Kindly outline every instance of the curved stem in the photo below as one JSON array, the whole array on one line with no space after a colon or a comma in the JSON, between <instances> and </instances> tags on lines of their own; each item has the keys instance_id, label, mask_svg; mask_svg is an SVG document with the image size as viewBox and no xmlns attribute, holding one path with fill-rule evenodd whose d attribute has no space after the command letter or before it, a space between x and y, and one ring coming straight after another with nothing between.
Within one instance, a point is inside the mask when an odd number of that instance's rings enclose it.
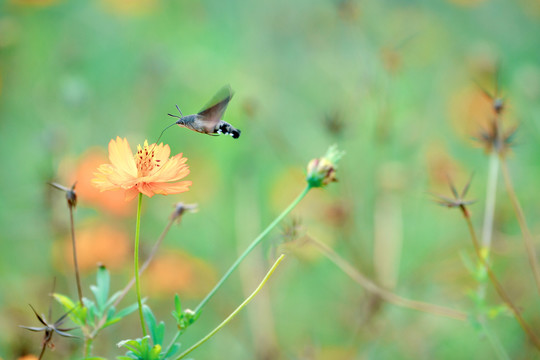
<instances>
[{"instance_id":1,"label":"curved stem","mask_svg":"<svg viewBox=\"0 0 540 360\"><path fill-rule=\"evenodd\" d=\"M523 210L515 193L509 173L507 164L504 158L501 155L501 168L506 188L514 209L523 237L528 258L534 277L538 293L540 290L540 271L538 264L536 252L532 236L526 222Z\"/></svg>"},{"instance_id":2,"label":"curved stem","mask_svg":"<svg viewBox=\"0 0 540 360\"><path fill-rule=\"evenodd\" d=\"M518 322L531 341L538 350L540 350L540 340L525 321L521 315L519 310L504 289L496 277L482 253L469 213L467 209L463 204L460 207L463 216L467 223L467 224L476 254L479 260L485 268L488 275L496 291L500 297L510 309Z\"/></svg>"},{"instance_id":3,"label":"curved stem","mask_svg":"<svg viewBox=\"0 0 540 360\"><path fill-rule=\"evenodd\" d=\"M463 321L467 320L467 314L463 312L449 308L409 299L404 298L378 286L346 261L330 248L326 245L312 238L308 239L331 261L336 265L352 279L365 289L370 292L379 296L386 301L396 305L432 314L451 318Z\"/></svg>"},{"instance_id":4,"label":"curved stem","mask_svg":"<svg viewBox=\"0 0 540 360\"><path fill-rule=\"evenodd\" d=\"M171 341L169 345L166 350L165 354L165 358L167 358L167 356L169 356L172 350L174 345L179 338L183 333L183 330L178 330L175 335L175 336Z\"/></svg>"},{"instance_id":5,"label":"curved stem","mask_svg":"<svg viewBox=\"0 0 540 360\"><path fill-rule=\"evenodd\" d=\"M136 225L135 244L134 255L134 261L135 281L137 298L138 306L138 310L142 329L143 337L147 335L143 314L141 297L139 273L139 248L140 226L141 209L142 199L142 193L139 193L138 200L137 214Z\"/></svg>"},{"instance_id":6,"label":"curved stem","mask_svg":"<svg viewBox=\"0 0 540 360\"><path fill-rule=\"evenodd\" d=\"M73 210L73 206L69 205L68 204L70 215L70 219L71 233L72 243L73 259L77 286L79 301L82 306L83 304L82 297L83 299L81 284L78 264L77 255L75 236L74 223Z\"/></svg>"},{"instance_id":7,"label":"curved stem","mask_svg":"<svg viewBox=\"0 0 540 360\"><path fill-rule=\"evenodd\" d=\"M189 348L177 357L177 360L181 359L200 346L209 339L215 334L229 322L253 299L266 283L277 267L281 262L284 259L285 255L281 254L279 258L275 262L264 278L258 286L248 298L237 308L221 323L203 338L195 344Z\"/></svg>"},{"instance_id":8,"label":"curved stem","mask_svg":"<svg viewBox=\"0 0 540 360\"><path fill-rule=\"evenodd\" d=\"M248 254L259 244L262 240L283 218L287 216L290 212L305 196L312 187L308 185L298 197L275 219L249 246L240 256L220 280L217 284L208 294L201 302L194 311L196 314L199 313L206 304L234 271Z\"/></svg>"}]
</instances>

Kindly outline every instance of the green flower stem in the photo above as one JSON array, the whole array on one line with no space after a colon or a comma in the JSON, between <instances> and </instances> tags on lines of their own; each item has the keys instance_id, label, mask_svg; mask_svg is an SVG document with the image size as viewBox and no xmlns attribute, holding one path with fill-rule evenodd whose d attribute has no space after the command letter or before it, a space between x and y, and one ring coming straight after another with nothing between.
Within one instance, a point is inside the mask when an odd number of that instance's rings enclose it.
<instances>
[{"instance_id":1,"label":"green flower stem","mask_svg":"<svg viewBox=\"0 0 540 360\"><path fill-rule=\"evenodd\" d=\"M489 166L487 183L485 212L481 243L482 247L488 251L491 247L492 237L493 222L496 198L497 186L497 181L499 166L499 160L498 155L494 152L492 152L489 157Z\"/></svg>"},{"instance_id":2,"label":"green flower stem","mask_svg":"<svg viewBox=\"0 0 540 360\"><path fill-rule=\"evenodd\" d=\"M491 344L498 359L503 360L510 360L510 358L506 351L495 334L489 329L486 323L483 320L479 322L483 332L490 343Z\"/></svg>"},{"instance_id":3,"label":"green flower stem","mask_svg":"<svg viewBox=\"0 0 540 360\"><path fill-rule=\"evenodd\" d=\"M305 196L311 188L309 184L298 197L275 219L249 246L240 256L225 274L217 284L208 294L201 302L194 311L197 315L206 304L223 284L245 258L262 240L281 220L288 215L291 211Z\"/></svg>"},{"instance_id":4,"label":"green flower stem","mask_svg":"<svg viewBox=\"0 0 540 360\"><path fill-rule=\"evenodd\" d=\"M277 267L281 262L284 259L285 255L281 254L279 258L275 262L262 281L249 297L236 309L221 323L203 338L195 344L179 355L178 360L183 358L191 352L197 348L209 339L214 335L221 329L231 320L253 299L266 283ZM296 204L301 198L300 198L296 200Z\"/></svg>"},{"instance_id":5,"label":"green flower stem","mask_svg":"<svg viewBox=\"0 0 540 360\"><path fill-rule=\"evenodd\" d=\"M92 352L93 338L89 337L85 339L84 350L84 354L85 358L90 356L91 352Z\"/></svg>"},{"instance_id":6,"label":"green flower stem","mask_svg":"<svg viewBox=\"0 0 540 360\"><path fill-rule=\"evenodd\" d=\"M165 237L174 223L176 218L171 218L163 231L154 245L148 257L143 264L139 269L139 275L141 275L149 265L153 259ZM126 286L122 289L120 294L117 298L112 305L115 309L124 298L135 283L135 277L133 277ZM97 323L97 325L91 335L92 338L96 336L98 332L103 326L107 320L107 313L104 313L100 319Z\"/></svg>"},{"instance_id":7,"label":"green flower stem","mask_svg":"<svg viewBox=\"0 0 540 360\"><path fill-rule=\"evenodd\" d=\"M167 358L167 356L169 356L176 342L184 332L184 330L181 330L177 331L175 336L171 341L169 345L166 350L165 354L165 358Z\"/></svg>"},{"instance_id":8,"label":"green flower stem","mask_svg":"<svg viewBox=\"0 0 540 360\"><path fill-rule=\"evenodd\" d=\"M137 212L136 229L135 239L134 260L135 281L139 316L140 318L143 337L147 335L147 332L145 326L142 308L141 293L140 289L139 268L139 248L140 226L141 209L142 201L142 193L139 193L138 202Z\"/></svg>"}]
</instances>

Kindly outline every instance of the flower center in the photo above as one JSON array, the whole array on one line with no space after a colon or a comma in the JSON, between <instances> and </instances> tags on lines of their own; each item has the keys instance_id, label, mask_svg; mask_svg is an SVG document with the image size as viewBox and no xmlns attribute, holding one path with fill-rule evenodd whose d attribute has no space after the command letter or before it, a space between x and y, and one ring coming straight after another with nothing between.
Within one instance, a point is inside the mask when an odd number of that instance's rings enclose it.
<instances>
[{"instance_id":1,"label":"flower center","mask_svg":"<svg viewBox=\"0 0 540 360\"><path fill-rule=\"evenodd\" d=\"M154 167L160 167L160 160L155 158L155 154L153 146L151 150L145 140L144 149L138 144L138 150L135 156L135 160L138 173L138 177L142 177L147 176L151 173Z\"/></svg>"}]
</instances>

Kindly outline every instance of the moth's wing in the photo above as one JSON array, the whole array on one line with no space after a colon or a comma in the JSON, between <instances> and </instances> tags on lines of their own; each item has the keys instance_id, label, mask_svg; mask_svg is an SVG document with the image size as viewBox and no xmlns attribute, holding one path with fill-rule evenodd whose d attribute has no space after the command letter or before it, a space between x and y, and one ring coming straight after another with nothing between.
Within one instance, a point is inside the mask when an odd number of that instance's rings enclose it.
<instances>
[{"instance_id":1,"label":"moth's wing","mask_svg":"<svg viewBox=\"0 0 540 360\"><path fill-rule=\"evenodd\" d=\"M204 108L198 114L202 119L204 128L206 129L207 133L212 133L218 123L221 119L227 107L227 106L233 95L233 92L230 85L226 85L222 87Z\"/></svg>"}]
</instances>

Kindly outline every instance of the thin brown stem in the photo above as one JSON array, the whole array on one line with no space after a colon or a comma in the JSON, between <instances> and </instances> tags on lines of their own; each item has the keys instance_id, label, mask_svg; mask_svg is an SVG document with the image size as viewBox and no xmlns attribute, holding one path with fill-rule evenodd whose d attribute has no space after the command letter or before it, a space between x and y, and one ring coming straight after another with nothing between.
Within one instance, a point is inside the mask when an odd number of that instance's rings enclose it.
<instances>
[{"instance_id":1,"label":"thin brown stem","mask_svg":"<svg viewBox=\"0 0 540 360\"><path fill-rule=\"evenodd\" d=\"M44 342L42 345L42 348L40 354L38 358L38 360L41 360L44 354L47 347L47 343Z\"/></svg>"},{"instance_id":2,"label":"thin brown stem","mask_svg":"<svg viewBox=\"0 0 540 360\"><path fill-rule=\"evenodd\" d=\"M314 244L316 248L320 251L352 279L365 289L370 292L379 296L384 300L398 306L404 307L440 316L447 317L463 321L467 320L467 314L458 310L453 309L427 303L404 298L378 286L341 257L328 246L312 238L308 239Z\"/></svg>"},{"instance_id":3,"label":"thin brown stem","mask_svg":"<svg viewBox=\"0 0 540 360\"><path fill-rule=\"evenodd\" d=\"M73 257L74 266L78 293L79 301L82 306L83 302L82 300L83 298L80 277L78 262L77 258L76 243L74 226L73 207L74 206L69 205L70 218L71 234L72 243Z\"/></svg>"},{"instance_id":4,"label":"thin brown stem","mask_svg":"<svg viewBox=\"0 0 540 360\"><path fill-rule=\"evenodd\" d=\"M496 291L500 297L511 310L520 325L531 341L538 350L540 350L540 341L526 322L521 315L518 309L497 279L491 268L482 253L468 210L463 204L460 208L462 212L463 216L466 221L477 257L484 267Z\"/></svg>"},{"instance_id":5,"label":"thin brown stem","mask_svg":"<svg viewBox=\"0 0 540 360\"><path fill-rule=\"evenodd\" d=\"M501 156L500 158L501 168L506 188L514 209L522 233L527 254L530 265L531 266L538 292L540 293L540 270L538 264L536 252L533 239L526 222L523 210L516 195L509 173L507 164L505 158Z\"/></svg>"}]
</instances>

